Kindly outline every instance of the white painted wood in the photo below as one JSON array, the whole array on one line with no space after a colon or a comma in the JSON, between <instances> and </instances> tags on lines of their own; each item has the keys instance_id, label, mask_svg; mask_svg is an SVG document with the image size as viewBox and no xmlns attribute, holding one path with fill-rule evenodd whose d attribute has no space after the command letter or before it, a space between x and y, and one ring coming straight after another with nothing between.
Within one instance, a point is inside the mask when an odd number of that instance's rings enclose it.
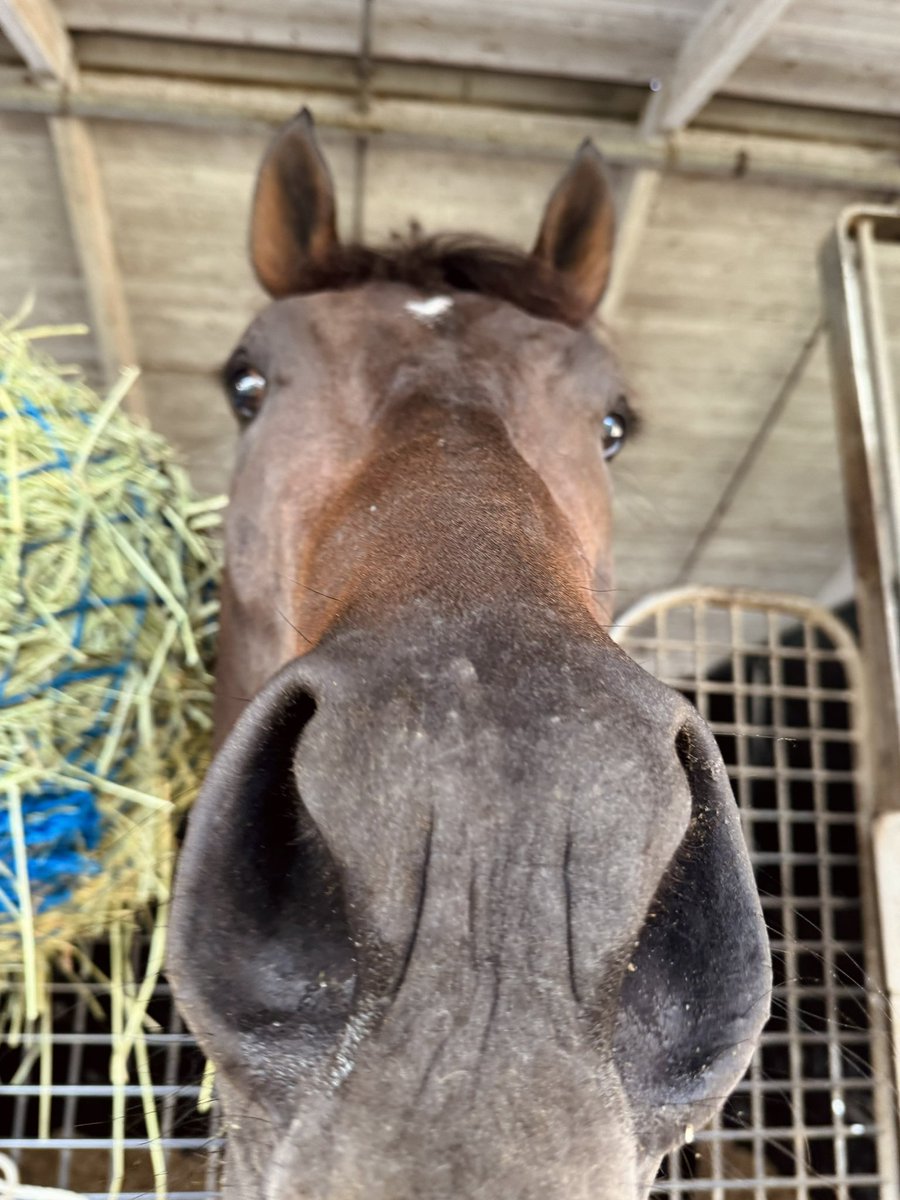
<instances>
[{"instance_id":1,"label":"white painted wood","mask_svg":"<svg viewBox=\"0 0 900 1200\"><path fill-rule=\"evenodd\" d=\"M89 129L82 119L74 116L50 116L49 127L73 241L82 270L91 325L97 347L101 374L107 386L113 385L123 367L137 365L137 357L109 225L109 219ZM78 87L78 75L72 42L52 0L0 0L0 25L23 56L32 73L42 82L55 84L63 95ZM139 380L130 388L123 405L133 413L144 414L143 394Z\"/></svg>"},{"instance_id":2,"label":"white painted wood","mask_svg":"<svg viewBox=\"0 0 900 1200\"><path fill-rule=\"evenodd\" d=\"M115 250L106 202L90 132L85 122L76 117L52 117L50 128L71 229L84 279L93 330L96 338L102 371L108 386L117 379L122 368L139 364ZM145 410L142 390L138 381L130 389L123 405L133 412L143 414Z\"/></svg>"},{"instance_id":3,"label":"white painted wood","mask_svg":"<svg viewBox=\"0 0 900 1200\"><path fill-rule=\"evenodd\" d=\"M813 40L807 32L797 33L779 26L778 37L770 39L734 73L728 84L730 94L752 99L762 96L787 103L833 107L883 114L900 114L900 90L897 86L897 63L900 59L900 12L898 8L895 27L876 45L855 44L850 39L842 47L829 39Z\"/></svg>"},{"instance_id":4,"label":"white painted wood","mask_svg":"<svg viewBox=\"0 0 900 1200\"><path fill-rule=\"evenodd\" d=\"M751 587L763 583L772 570L773 546L792 544L795 548L790 560L779 564L786 590L796 590L795 584L802 583L807 593L820 591L833 576L836 564L849 554L843 492L840 485L839 452L833 416L825 338L820 338L809 365L762 449L694 567L693 578L723 584L734 578ZM757 547L756 553L748 555L749 547ZM802 338L795 342L798 351Z\"/></svg>"},{"instance_id":5,"label":"white painted wood","mask_svg":"<svg viewBox=\"0 0 900 1200\"><path fill-rule=\"evenodd\" d=\"M785 136L801 140L816 139L846 144L890 147L900 151L900 125L895 118L883 113L863 113L833 109L803 108L792 105L749 100L719 94L703 110L702 123L705 129L736 132L740 131L763 135ZM728 87L734 87L734 76Z\"/></svg>"},{"instance_id":6,"label":"white painted wood","mask_svg":"<svg viewBox=\"0 0 900 1200\"><path fill-rule=\"evenodd\" d=\"M856 581L855 565L849 552L825 583L816 597L817 602L823 607L834 610L853 601L855 597Z\"/></svg>"},{"instance_id":7,"label":"white painted wood","mask_svg":"<svg viewBox=\"0 0 900 1200\"><path fill-rule=\"evenodd\" d=\"M650 136L659 132L671 133L686 126L709 100L727 81L736 68L751 52L793 0L713 0L681 47L674 64L664 77L648 108L643 130Z\"/></svg>"},{"instance_id":8,"label":"white painted wood","mask_svg":"<svg viewBox=\"0 0 900 1200\"><path fill-rule=\"evenodd\" d=\"M51 81L59 84L70 85L75 81L76 69L71 40L52 0L0 0L0 28L38 79Z\"/></svg>"},{"instance_id":9,"label":"white painted wood","mask_svg":"<svg viewBox=\"0 0 900 1200\"><path fill-rule=\"evenodd\" d=\"M86 68L120 72L156 72L164 62L167 74L191 78L293 87L299 96L305 89L358 92L360 75L355 53L316 53L301 50L168 39L148 35L81 33L78 38L78 59ZM371 90L383 95L419 97L467 103L499 104L539 111L609 114L631 117L639 107L631 88L597 81L508 71L490 72L463 66L377 59L372 65Z\"/></svg>"},{"instance_id":10,"label":"white painted wood","mask_svg":"<svg viewBox=\"0 0 900 1200\"><path fill-rule=\"evenodd\" d=\"M657 0L653 4L642 0L553 0L548 4L524 0L431 0L426 7L416 0L376 0L372 45L375 55L412 61L452 62L496 70L526 70L537 74L632 81L646 86L671 57L702 10L706 0Z\"/></svg>"},{"instance_id":11,"label":"white painted wood","mask_svg":"<svg viewBox=\"0 0 900 1200\"><path fill-rule=\"evenodd\" d=\"M164 63L167 74L186 78L295 88L297 95L327 91L356 92L359 78L352 53L339 55L243 45L222 45L141 35L81 33L78 40L79 62L88 70L153 73ZM435 64L378 60L373 73L373 89L376 94L528 109L545 113L605 114L614 119L631 119L640 110L642 94L628 86L599 80L482 70L446 62ZM872 114L782 104L719 94L704 108L702 121L706 128L851 143L900 146L900 130L895 120L879 113L891 111L891 103L877 104ZM867 49L866 71L859 71L858 87L863 87L863 75L872 74L874 55L891 71L891 94L885 100L900 103L893 84L893 69L900 50L886 32L882 42ZM790 36L792 7L766 42L764 63ZM815 82L823 103L834 104L833 76L827 73ZM804 71L802 63L785 61L777 73L788 81L793 71ZM727 84L731 92L748 90L739 83L746 63ZM840 89L840 103L845 103L845 90ZM760 58L759 52L751 57L752 64ZM840 55L845 69L848 55ZM894 34L900 36L900 20Z\"/></svg>"}]
</instances>

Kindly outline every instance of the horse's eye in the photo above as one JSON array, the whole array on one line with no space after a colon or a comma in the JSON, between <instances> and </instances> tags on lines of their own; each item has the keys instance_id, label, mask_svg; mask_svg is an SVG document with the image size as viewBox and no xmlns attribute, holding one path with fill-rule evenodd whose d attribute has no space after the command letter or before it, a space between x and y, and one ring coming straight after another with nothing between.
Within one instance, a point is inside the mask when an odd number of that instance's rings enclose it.
<instances>
[{"instance_id":1,"label":"horse's eye","mask_svg":"<svg viewBox=\"0 0 900 1200\"><path fill-rule=\"evenodd\" d=\"M616 412L608 414L603 420L602 426L603 458L608 461L613 458L623 446L627 433L627 424L625 418Z\"/></svg>"},{"instance_id":2,"label":"horse's eye","mask_svg":"<svg viewBox=\"0 0 900 1200\"><path fill-rule=\"evenodd\" d=\"M266 394L267 382L261 372L251 366L239 366L228 376L227 383L229 398L239 418L244 421L248 421L256 415Z\"/></svg>"}]
</instances>

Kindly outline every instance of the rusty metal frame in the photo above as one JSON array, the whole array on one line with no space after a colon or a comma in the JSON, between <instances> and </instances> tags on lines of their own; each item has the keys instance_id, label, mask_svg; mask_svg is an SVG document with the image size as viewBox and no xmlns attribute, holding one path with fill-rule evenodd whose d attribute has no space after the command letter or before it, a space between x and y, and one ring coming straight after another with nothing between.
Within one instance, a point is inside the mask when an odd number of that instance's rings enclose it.
<instances>
[{"instance_id":1,"label":"rusty metal frame","mask_svg":"<svg viewBox=\"0 0 900 1200\"><path fill-rule=\"evenodd\" d=\"M900 209L869 207L846 208L823 247L820 262L848 521L856 572L857 598L874 754L875 809L877 813L900 812L900 602L897 597L900 568L900 446L897 405L887 352L885 322L874 252L877 242L900 242Z\"/></svg>"},{"instance_id":2,"label":"rusty metal frame","mask_svg":"<svg viewBox=\"0 0 900 1200\"><path fill-rule=\"evenodd\" d=\"M900 243L900 211L897 207L863 206L845 209L821 251L820 264L849 532L854 560L869 741L872 755L874 817L869 852L877 898L884 981L892 1016L894 1079L900 1090L900 772L900 414L888 350L888 334L877 262L878 244Z\"/></svg>"}]
</instances>

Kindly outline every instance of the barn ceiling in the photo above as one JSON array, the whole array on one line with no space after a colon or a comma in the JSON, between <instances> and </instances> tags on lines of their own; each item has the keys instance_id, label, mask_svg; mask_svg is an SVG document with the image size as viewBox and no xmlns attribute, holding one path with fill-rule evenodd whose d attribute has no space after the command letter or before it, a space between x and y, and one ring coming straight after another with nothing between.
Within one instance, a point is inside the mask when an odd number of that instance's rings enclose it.
<instances>
[{"instance_id":1,"label":"barn ceiling","mask_svg":"<svg viewBox=\"0 0 900 1200\"><path fill-rule=\"evenodd\" d=\"M821 593L847 557L843 510L816 270L817 249L845 204L900 194L899 10L894 0L551 0L540 5L506 0L327 0L207 0L0 0L0 312L10 314L33 292L34 321L92 323L95 339L63 339L54 349L98 378L133 360L143 369L141 398L150 420L180 445L200 487L217 490L226 480L235 438L215 383L216 370L262 299L244 258L246 217L256 164L273 125L304 102L313 106L338 186L344 232L377 240L415 220L428 228L478 229L525 245L532 241L546 193L580 137L591 134L609 156L619 202L620 256L605 315L645 416L643 433L615 465L620 601L687 579Z\"/></svg>"}]
</instances>

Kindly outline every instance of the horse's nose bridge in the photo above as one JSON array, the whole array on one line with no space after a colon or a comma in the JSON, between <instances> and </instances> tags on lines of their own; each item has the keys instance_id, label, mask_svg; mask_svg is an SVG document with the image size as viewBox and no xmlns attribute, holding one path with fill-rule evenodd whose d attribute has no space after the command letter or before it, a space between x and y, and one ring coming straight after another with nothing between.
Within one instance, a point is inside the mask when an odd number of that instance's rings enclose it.
<instances>
[{"instance_id":1,"label":"horse's nose bridge","mask_svg":"<svg viewBox=\"0 0 900 1200\"><path fill-rule=\"evenodd\" d=\"M561 1020L572 999L568 984L568 910L566 814L560 806L548 805L539 809L525 799L519 811L514 803L486 805L476 797L475 804L437 804L431 814L425 854L422 858L416 908L403 955L402 973L395 986L395 1006L416 1016L416 1010L436 1020L435 1031L440 1038L447 1032L442 1023L448 1021L483 1042L513 1016L520 1021Z\"/></svg>"},{"instance_id":2,"label":"horse's nose bridge","mask_svg":"<svg viewBox=\"0 0 900 1200\"><path fill-rule=\"evenodd\" d=\"M504 982L492 1003L505 1002L513 980L528 978L533 988L518 998L526 1008L545 992L583 999L622 957L690 817L690 796L675 745L688 713L683 701L614 648L566 654L551 644L511 669L486 657L455 651L427 664L354 665L341 675L319 670L318 713L299 745L295 768L298 793L336 858L361 940L360 966L364 976L374 962L372 987L429 1005L439 992L462 1007L495 976ZM297 669L307 673L311 664L299 659Z\"/></svg>"}]
</instances>

